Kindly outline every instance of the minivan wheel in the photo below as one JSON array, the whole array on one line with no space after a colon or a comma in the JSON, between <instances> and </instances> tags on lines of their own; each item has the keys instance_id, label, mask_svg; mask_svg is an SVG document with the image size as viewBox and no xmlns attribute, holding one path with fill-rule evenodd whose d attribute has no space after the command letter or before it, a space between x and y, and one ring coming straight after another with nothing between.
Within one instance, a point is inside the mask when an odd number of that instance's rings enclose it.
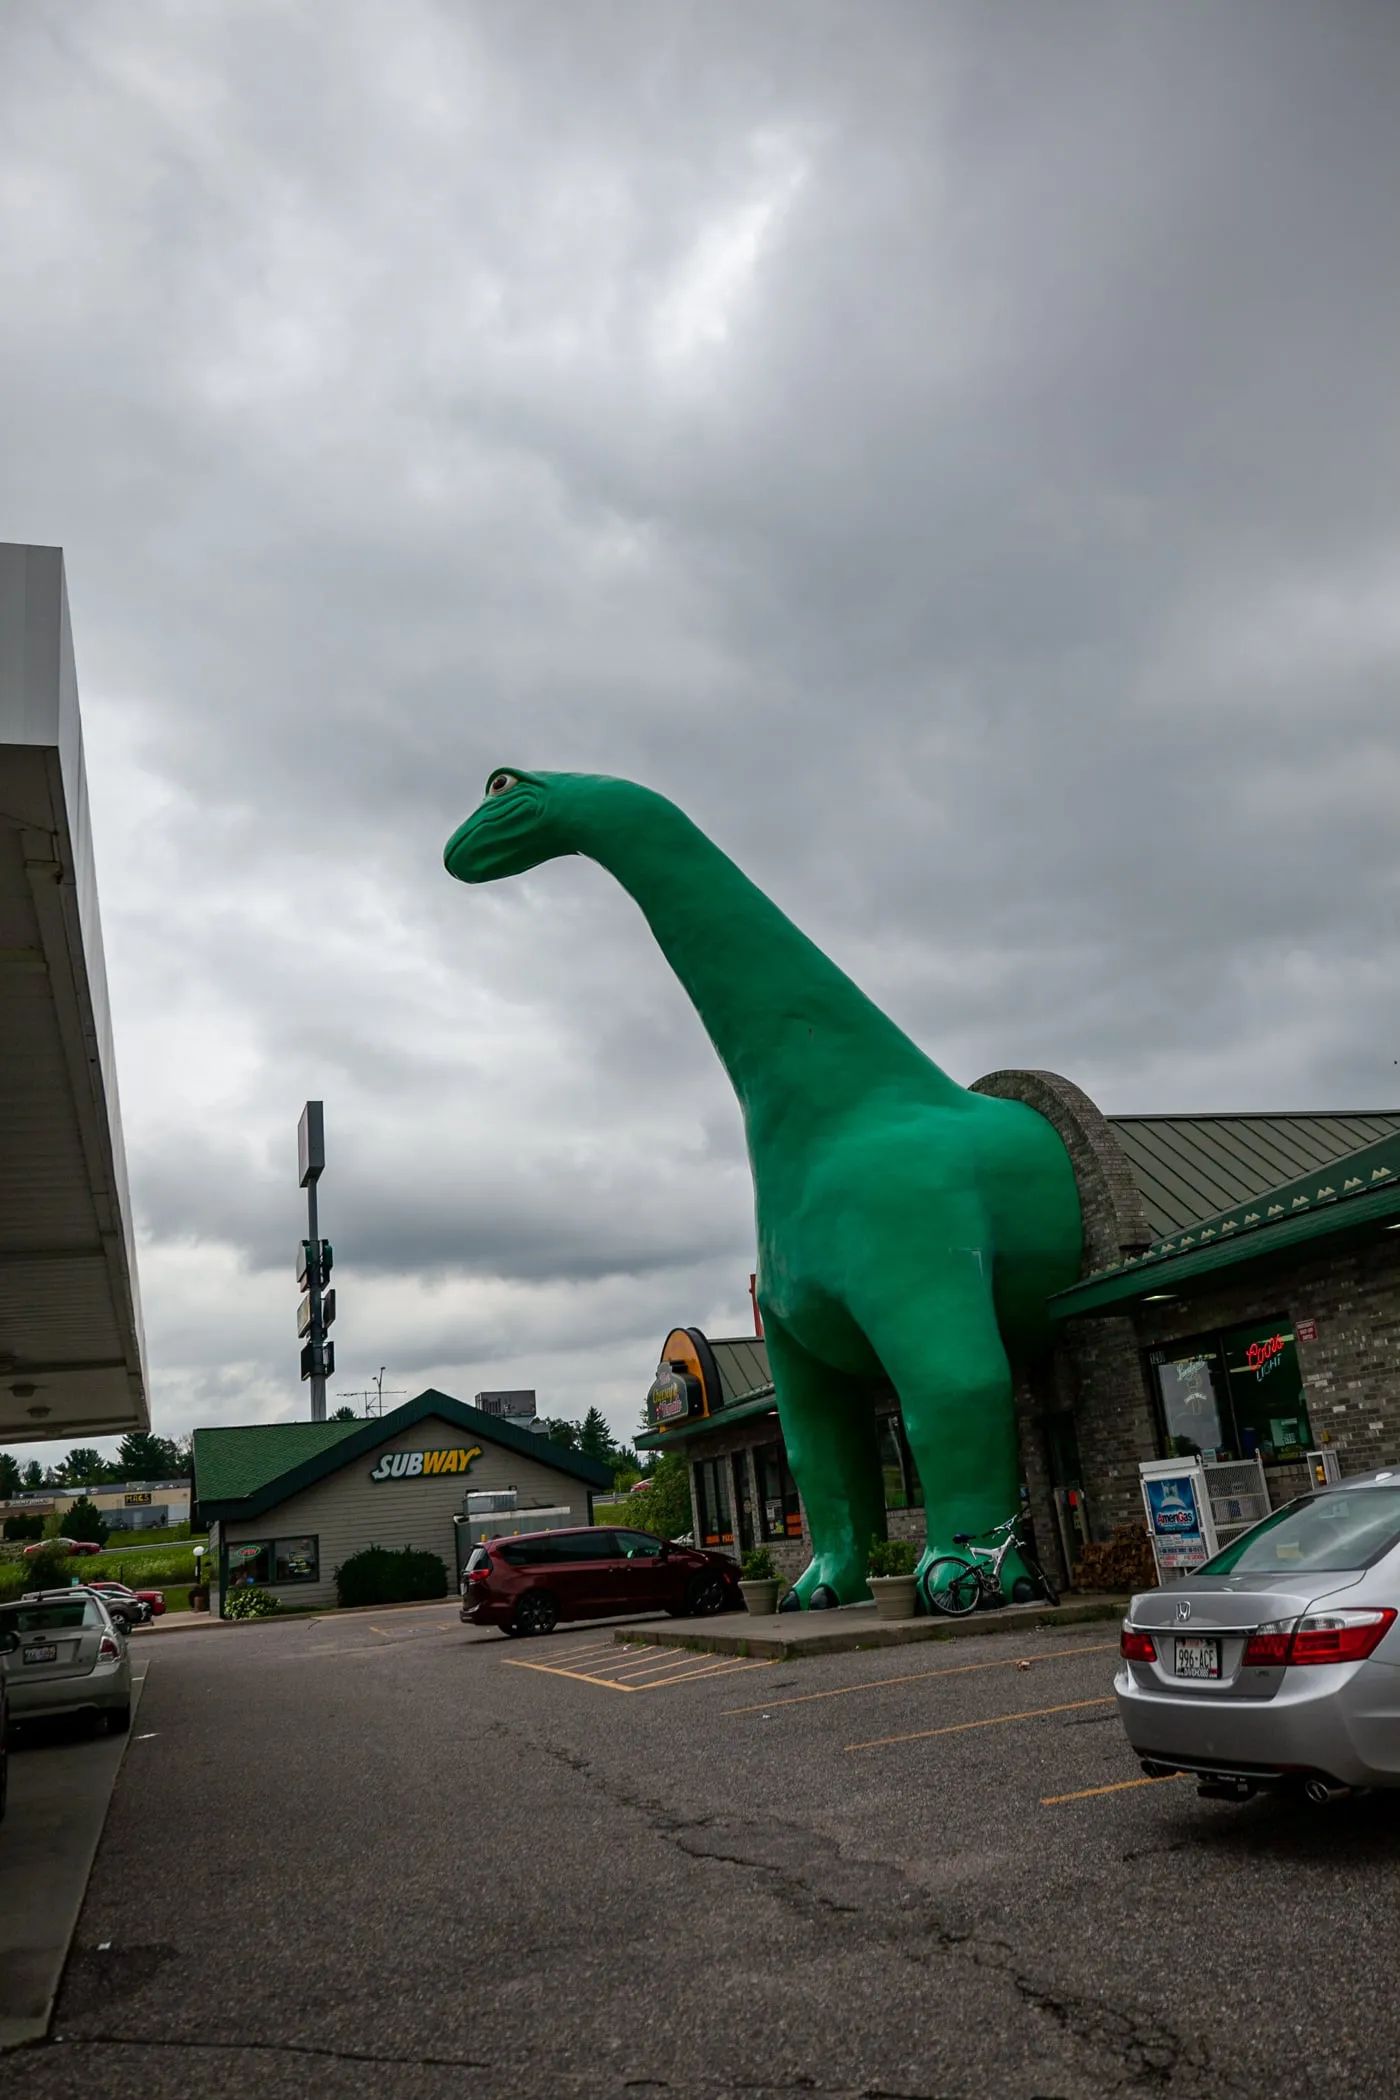
<instances>
[{"instance_id":1,"label":"minivan wheel","mask_svg":"<svg viewBox=\"0 0 1400 2100\"><path fill-rule=\"evenodd\" d=\"M688 1609L692 1616L709 1616L723 1611L727 1598L726 1586L721 1576L713 1574L699 1576L691 1586L688 1599Z\"/></svg>"},{"instance_id":2,"label":"minivan wheel","mask_svg":"<svg viewBox=\"0 0 1400 2100\"><path fill-rule=\"evenodd\" d=\"M530 1591L521 1597L515 1609L514 1622L519 1633L530 1635L547 1635L553 1631L557 1618L557 1607L551 1595L544 1591Z\"/></svg>"}]
</instances>

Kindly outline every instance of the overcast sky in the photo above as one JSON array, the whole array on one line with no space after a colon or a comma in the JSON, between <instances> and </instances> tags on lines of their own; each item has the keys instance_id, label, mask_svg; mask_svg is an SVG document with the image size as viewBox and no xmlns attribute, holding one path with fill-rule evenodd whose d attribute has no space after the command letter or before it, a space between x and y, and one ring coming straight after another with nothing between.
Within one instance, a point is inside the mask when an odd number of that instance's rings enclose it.
<instances>
[{"instance_id":1,"label":"overcast sky","mask_svg":"<svg viewBox=\"0 0 1400 2100\"><path fill-rule=\"evenodd\" d=\"M666 1328L746 1331L753 1228L740 1121L722 1071L632 903L595 866L572 859L486 891L451 883L440 850L499 761L626 774L671 795L960 1081L1008 1064L1061 1070L1111 1112L1394 1107L1400 1100L1400 13L1375 4L725 0L407 0L111 5L65 0L0 17L0 537L66 549L157 1430L305 1414L295 1366L296 1118L308 1095L327 1104L323 1224L338 1249L337 1399L386 1365L385 1392L534 1385L551 1414L598 1404L630 1435Z\"/></svg>"}]
</instances>

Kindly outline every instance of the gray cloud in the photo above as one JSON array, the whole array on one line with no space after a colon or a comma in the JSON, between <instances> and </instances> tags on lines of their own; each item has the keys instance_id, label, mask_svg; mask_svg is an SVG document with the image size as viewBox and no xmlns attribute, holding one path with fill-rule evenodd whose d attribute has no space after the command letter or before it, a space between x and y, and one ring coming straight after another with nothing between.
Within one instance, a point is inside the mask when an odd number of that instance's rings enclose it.
<instances>
[{"instance_id":1,"label":"gray cloud","mask_svg":"<svg viewBox=\"0 0 1400 2100\"><path fill-rule=\"evenodd\" d=\"M447 882L439 850L498 760L631 774L672 795L959 1078L1012 1062L1058 1066L1116 1109L1386 1105L1400 1082L1396 902L1400 232L1395 213L1400 36L1387 8L869 5L342 5L332 39L318 9L148 6L137 16L80 3L0 25L1 534L67 547L158 1414L170 1425L292 1408L291 1281L275 1269L301 1228L289 1144L302 1098L327 1098L333 1152L324 1195L343 1270L341 1361L415 1363L463 1391L483 1363L632 1421L658 1336L674 1318L743 1325L751 1229L738 1116L700 1030L628 899L577 861L480 893Z\"/></svg>"}]
</instances>

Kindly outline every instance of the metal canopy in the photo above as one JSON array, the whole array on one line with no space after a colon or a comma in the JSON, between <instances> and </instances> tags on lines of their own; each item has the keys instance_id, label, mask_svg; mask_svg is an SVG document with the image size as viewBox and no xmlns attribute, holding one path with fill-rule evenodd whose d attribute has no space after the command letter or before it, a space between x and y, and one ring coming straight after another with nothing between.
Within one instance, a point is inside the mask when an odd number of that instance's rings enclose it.
<instances>
[{"instance_id":1,"label":"metal canopy","mask_svg":"<svg viewBox=\"0 0 1400 2100\"><path fill-rule=\"evenodd\" d=\"M135 1255L90 832L76 678L61 550L0 544L0 1444L84 1434L103 1435L150 1428Z\"/></svg>"}]
</instances>

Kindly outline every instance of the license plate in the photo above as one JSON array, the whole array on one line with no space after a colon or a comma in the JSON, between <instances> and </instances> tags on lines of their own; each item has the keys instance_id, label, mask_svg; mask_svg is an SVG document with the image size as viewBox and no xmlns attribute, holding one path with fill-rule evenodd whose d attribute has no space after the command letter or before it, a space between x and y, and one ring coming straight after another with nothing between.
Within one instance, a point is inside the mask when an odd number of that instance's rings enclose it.
<instances>
[{"instance_id":1,"label":"license plate","mask_svg":"<svg viewBox=\"0 0 1400 2100\"><path fill-rule=\"evenodd\" d=\"M22 1660L24 1664L42 1664L56 1662L58 1652L56 1644L33 1644L22 1647Z\"/></svg>"},{"instance_id":2,"label":"license plate","mask_svg":"<svg viewBox=\"0 0 1400 2100\"><path fill-rule=\"evenodd\" d=\"M1220 1660L1220 1643L1217 1639L1185 1638L1177 1637L1175 1644L1175 1674L1181 1677L1199 1679L1218 1679L1221 1673Z\"/></svg>"}]
</instances>

